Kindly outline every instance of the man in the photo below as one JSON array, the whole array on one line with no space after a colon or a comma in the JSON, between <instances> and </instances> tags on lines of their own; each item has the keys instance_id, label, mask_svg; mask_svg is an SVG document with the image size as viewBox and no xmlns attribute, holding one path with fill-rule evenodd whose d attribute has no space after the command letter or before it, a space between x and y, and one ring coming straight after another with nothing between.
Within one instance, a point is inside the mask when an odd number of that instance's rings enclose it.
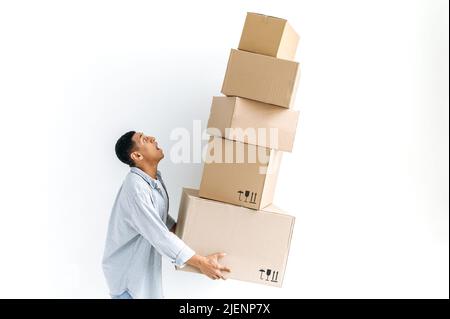
<instances>
[{"instance_id":1,"label":"man","mask_svg":"<svg viewBox=\"0 0 450 319\"><path fill-rule=\"evenodd\" d=\"M161 272L162 255L166 256L176 265L182 267L186 264L196 267L204 274L213 279L224 279L223 270L229 273L230 269L219 264L218 259L224 256L223 252L204 257L197 254L173 233L177 224L168 214L169 202L168 195L160 173L157 168L158 164L164 157L163 151L158 145L155 138L139 132L130 131L121 136L117 142L115 148L118 159L131 167L118 193L111 213L103 260L103 269L112 298L122 299L141 298L163 298Z\"/></svg>"}]
</instances>

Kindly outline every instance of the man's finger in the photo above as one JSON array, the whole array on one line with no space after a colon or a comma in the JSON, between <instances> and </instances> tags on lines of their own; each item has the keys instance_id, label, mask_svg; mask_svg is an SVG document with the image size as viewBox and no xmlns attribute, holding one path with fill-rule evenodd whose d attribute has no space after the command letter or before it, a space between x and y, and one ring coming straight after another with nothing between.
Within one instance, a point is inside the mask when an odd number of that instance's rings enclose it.
<instances>
[{"instance_id":1,"label":"man's finger","mask_svg":"<svg viewBox=\"0 0 450 319\"><path fill-rule=\"evenodd\" d=\"M214 280L218 279L216 274L212 274L208 276L213 280Z\"/></svg>"},{"instance_id":2,"label":"man's finger","mask_svg":"<svg viewBox=\"0 0 450 319\"><path fill-rule=\"evenodd\" d=\"M225 266L221 266L219 269L222 271L231 272L231 269Z\"/></svg>"},{"instance_id":3,"label":"man's finger","mask_svg":"<svg viewBox=\"0 0 450 319\"><path fill-rule=\"evenodd\" d=\"M220 279L222 277L222 273L220 271L216 271L215 274L216 277Z\"/></svg>"}]
</instances>

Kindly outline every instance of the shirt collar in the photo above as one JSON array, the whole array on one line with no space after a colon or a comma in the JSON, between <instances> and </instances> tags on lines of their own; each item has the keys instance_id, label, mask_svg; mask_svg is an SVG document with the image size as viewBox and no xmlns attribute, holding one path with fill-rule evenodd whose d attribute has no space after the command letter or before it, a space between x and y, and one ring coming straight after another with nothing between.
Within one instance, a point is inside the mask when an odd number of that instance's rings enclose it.
<instances>
[{"instance_id":1,"label":"shirt collar","mask_svg":"<svg viewBox=\"0 0 450 319\"><path fill-rule=\"evenodd\" d=\"M157 180L154 179L142 170L136 167L131 167L130 172L138 175L144 179L151 187L155 189L159 188L158 184L158 180L160 183L161 175L161 174L159 170L157 170Z\"/></svg>"}]
</instances>

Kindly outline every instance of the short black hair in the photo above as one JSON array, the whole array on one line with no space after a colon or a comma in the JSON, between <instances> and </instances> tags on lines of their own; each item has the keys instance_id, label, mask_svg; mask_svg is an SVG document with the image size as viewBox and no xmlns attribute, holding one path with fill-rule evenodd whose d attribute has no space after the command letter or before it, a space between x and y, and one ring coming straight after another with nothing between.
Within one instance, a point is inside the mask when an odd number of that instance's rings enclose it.
<instances>
[{"instance_id":1,"label":"short black hair","mask_svg":"<svg viewBox=\"0 0 450 319\"><path fill-rule=\"evenodd\" d=\"M133 140L132 139L133 135L137 132L133 131L129 131L121 136L117 141L115 147L115 151L116 155L121 162L130 166L131 167L135 165L133 160L131 159L130 155L133 148L135 144Z\"/></svg>"}]
</instances>

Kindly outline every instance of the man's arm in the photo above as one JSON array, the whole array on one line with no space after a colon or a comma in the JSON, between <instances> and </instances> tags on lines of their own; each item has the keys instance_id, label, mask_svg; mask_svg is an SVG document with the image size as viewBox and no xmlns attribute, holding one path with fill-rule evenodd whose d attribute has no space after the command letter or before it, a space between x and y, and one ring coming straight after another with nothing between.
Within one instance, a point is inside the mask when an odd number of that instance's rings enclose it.
<instances>
[{"instance_id":1,"label":"man's arm","mask_svg":"<svg viewBox=\"0 0 450 319\"><path fill-rule=\"evenodd\" d=\"M175 264L180 267L184 266L186 263L195 267L210 278L215 279L224 278L221 271L231 271L218 263L218 259L226 254L220 253L204 257L197 254L179 238L173 233L171 233L155 209L148 195L144 193L134 195L136 197L130 199L131 210L129 223L161 254L166 256ZM174 230L175 224L172 228Z\"/></svg>"}]
</instances>

